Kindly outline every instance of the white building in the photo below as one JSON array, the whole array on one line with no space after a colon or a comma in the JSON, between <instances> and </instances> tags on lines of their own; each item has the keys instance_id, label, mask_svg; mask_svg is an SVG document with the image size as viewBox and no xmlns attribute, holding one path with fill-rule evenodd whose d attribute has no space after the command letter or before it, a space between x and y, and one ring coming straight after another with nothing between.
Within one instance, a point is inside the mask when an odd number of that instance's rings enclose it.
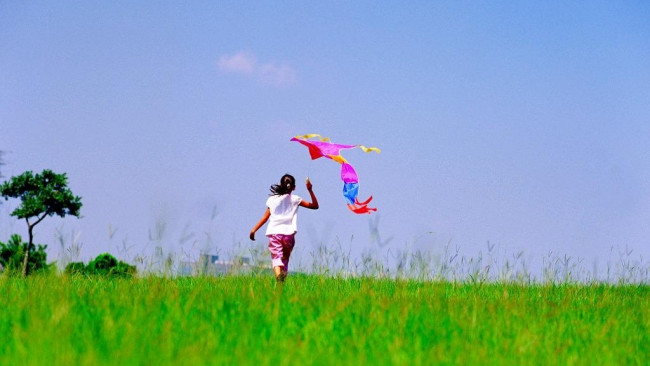
<instances>
[{"instance_id":1,"label":"white building","mask_svg":"<svg viewBox=\"0 0 650 366\"><path fill-rule=\"evenodd\" d=\"M261 268L257 266L251 266L251 257L235 257L232 261L220 260L218 255L206 254L201 254L198 261L195 262L187 261L180 262L178 269L178 274L182 276L203 275L209 275L213 276L231 274L251 273L254 269L259 270L269 270L271 269Z\"/></svg>"}]
</instances>

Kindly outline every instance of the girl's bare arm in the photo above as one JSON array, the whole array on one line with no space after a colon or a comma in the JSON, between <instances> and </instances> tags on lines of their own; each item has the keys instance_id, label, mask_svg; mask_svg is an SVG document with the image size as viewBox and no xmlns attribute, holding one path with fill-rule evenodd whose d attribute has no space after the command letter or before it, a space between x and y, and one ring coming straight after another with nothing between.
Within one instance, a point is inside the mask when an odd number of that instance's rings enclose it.
<instances>
[{"instance_id":1,"label":"girl's bare arm","mask_svg":"<svg viewBox=\"0 0 650 366\"><path fill-rule=\"evenodd\" d=\"M249 238L254 241L255 239L255 234L257 230L265 224L268 220L270 216L270 210L267 208L264 213L262 217L258 222L253 228L250 233Z\"/></svg>"},{"instance_id":2,"label":"girl's bare arm","mask_svg":"<svg viewBox=\"0 0 650 366\"><path fill-rule=\"evenodd\" d=\"M311 209L318 209L319 207L318 201L312 189L312 185L309 179L307 179L306 183L306 187L311 197L311 202L304 201L301 201L300 206Z\"/></svg>"}]
</instances>

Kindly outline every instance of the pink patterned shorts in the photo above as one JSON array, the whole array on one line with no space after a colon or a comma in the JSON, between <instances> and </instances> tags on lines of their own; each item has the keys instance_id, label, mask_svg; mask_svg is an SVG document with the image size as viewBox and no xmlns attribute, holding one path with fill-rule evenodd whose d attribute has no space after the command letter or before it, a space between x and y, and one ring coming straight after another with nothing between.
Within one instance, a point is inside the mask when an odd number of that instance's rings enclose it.
<instances>
[{"instance_id":1,"label":"pink patterned shorts","mask_svg":"<svg viewBox=\"0 0 650 366\"><path fill-rule=\"evenodd\" d=\"M268 247L271 253L273 267L280 266L284 266L284 271L288 271L289 261L290 256L295 244L295 234L288 235L280 234L273 234L271 235L266 235L269 239L269 243Z\"/></svg>"}]
</instances>

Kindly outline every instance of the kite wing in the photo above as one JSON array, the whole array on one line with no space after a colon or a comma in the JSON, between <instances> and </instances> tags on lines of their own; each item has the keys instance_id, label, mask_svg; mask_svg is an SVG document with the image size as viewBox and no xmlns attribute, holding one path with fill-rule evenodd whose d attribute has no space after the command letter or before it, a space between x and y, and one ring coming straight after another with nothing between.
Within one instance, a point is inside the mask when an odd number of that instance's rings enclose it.
<instances>
[{"instance_id":1,"label":"kite wing","mask_svg":"<svg viewBox=\"0 0 650 366\"><path fill-rule=\"evenodd\" d=\"M347 202L348 208L353 212L358 214L370 213L378 209L367 207L372 199L372 195L365 201L361 202L358 200L359 184L358 176L352 165L349 164L341 154L340 151L346 149L359 148L366 152L375 152L380 153L380 149L373 147L369 148L361 145L347 145L331 143L328 138L321 138L321 136L316 134L297 136L290 140L298 142L308 148L312 160L325 157L341 164L341 179L344 183L343 188L343 195ZM316 136L320 140L313 140Z\"/></svg>"}]
</instances>

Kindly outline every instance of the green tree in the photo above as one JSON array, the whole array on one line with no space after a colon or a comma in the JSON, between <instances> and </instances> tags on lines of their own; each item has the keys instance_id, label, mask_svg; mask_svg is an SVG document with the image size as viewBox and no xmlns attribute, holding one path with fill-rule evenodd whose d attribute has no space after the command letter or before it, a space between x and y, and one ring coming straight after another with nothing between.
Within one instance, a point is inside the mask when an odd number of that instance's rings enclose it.
<instances>
[{"instance_id":1,"label":"green tree","mask_svg":"<svg viewBox=\"0 0 650 366\"><path fill-rule=\"evenodd\" d=\"M20 235L14 234L7 243L0 242L0 263L6 272L13 274L21 273L25 253L24 248L28 243L23 243ZM51 265L48 265L46 261L47 257L45 250L48 247L43 245L38 245L38 249L34 244L29 247L29 253L28 272L31 273L49 269Z\"/></svg>"},{"instance_id":2,"label":"green tree","mask_svg":"<svg viewBox=\"0 0 650 366\"><path fill-rule=\"evenodd\" d=\"M36 174L28 171L5 182L0 187L0 194L7 200L11 198L19 198L22 203L10 214L20 219L25 219L28 227L29 241L24 247L24 254L22 273L24 277L28 274L29 249L33 244L33 228L48 216L57 215L61 217L68 215L79 217L79 212L82 205L80 197L74 195L67 186L67 177L65 173L57 174L50 170L44 170L41 174Z\"/></svg>"}]
</instances>

